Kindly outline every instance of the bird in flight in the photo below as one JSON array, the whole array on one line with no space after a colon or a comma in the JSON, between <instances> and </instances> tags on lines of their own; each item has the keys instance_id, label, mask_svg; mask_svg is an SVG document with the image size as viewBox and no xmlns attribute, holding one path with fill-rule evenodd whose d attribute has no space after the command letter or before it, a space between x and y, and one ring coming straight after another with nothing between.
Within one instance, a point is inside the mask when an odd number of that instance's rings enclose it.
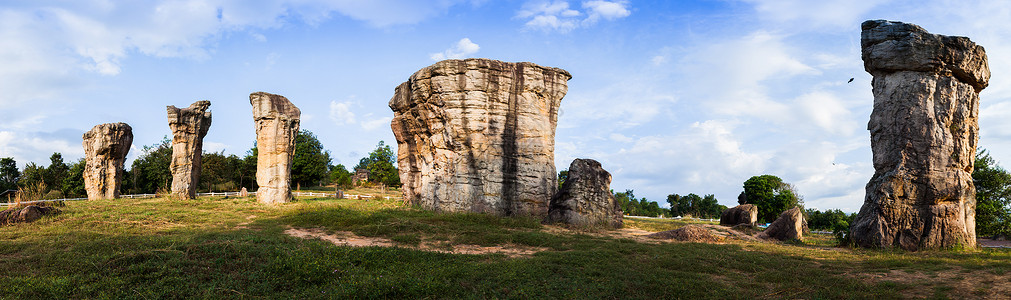
<instances>
[{"instance_id":1,"label":"bird in flight","mask_svg":"<svg viewBox=\"0 0 1011 300\"><path fill-rule=\"evenodd\" d=\"M855 78L850 78L848 82L846 83L850 83L853 82Z\"/></svg>"}]
</instances>

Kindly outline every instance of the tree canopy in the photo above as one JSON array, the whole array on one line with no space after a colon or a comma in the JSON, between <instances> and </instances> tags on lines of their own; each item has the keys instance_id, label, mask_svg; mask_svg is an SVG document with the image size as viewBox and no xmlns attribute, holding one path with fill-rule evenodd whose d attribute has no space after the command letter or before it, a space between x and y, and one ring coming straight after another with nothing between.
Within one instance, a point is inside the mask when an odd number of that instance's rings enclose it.
<instances>
[{"instance_id":1,"label":"tree canopy","mask_svg":"<svg viewBox=\"0 0 1011 300\"><path fill-rule=\"evenodd\" d=\"M295 142L295 146L292 164L292 183L301 186L320 186L326 183L331 165L332 159L329 151L324 149L322 144L312 132L303 129L296 135Z\"/></svg>"},{"instance_id":2,"label":"tree canopy","mask_svg":"<svg viewBox=\"0 0 1011 300\"><path fill-rule=\"evenodd\" d=\"M355 167L355 171L361 168L369 169L371 182L380 183L392 187L399 187L401 184L398 171L395 166L397 162L396 157L391 148L382 141L380 141L375 149L367 156L362 158Z\"/></svg>"},{"instance_id":3,"label":"tree canopy","mask_svg":"<svg viewBox=\"0 0 1011 300\"><path fill-rule=\"evenodd\" d=\"M10 157L0 158L0 192L2 192L11 189L17 189L17 185L20 179L21 174L14 159Z\"/></svg>"},{"instance_id":4,"label":"tree canopy","mask_svg":"<svg viewBox=\"0 0 1011 300\"><path fill-rule=\"evenodd\" d=\"M803 200L795 190L793 186L785 182L779 177L772 175L761 175L754 176L744 182L744 190L748 203L756 205L758 209L758 217L761 222L769 222L773 221L783 212L790 208L803 205Z\"/></svg>"},{"instance_id":5,"label":"tree canopy","mask_svg":"<svg viewBox=\"0 0 1011 300\"><path fill-rule=\"evenodd\" d=\"M1000 166L986 151L981 149L976 154L972 176L976 189L976 231L981 236L989 236L998 235L1011 236L1011 174Z\"/></svg>"},{"instance_id":6,"label":"tree canopy","mask_svg":"<svg viewBox=\"0 0 1011 300\"><path fill-rule=\"evenodd\" d=\"M713 194L709 194L704 197L691 193L685 196L680 196L677 194L668 195L667 200L670 206L670 212L671 216L693 217L710 219L719 218L722 213L727 207L720 204Z\"/></svg>"}]
</instances>

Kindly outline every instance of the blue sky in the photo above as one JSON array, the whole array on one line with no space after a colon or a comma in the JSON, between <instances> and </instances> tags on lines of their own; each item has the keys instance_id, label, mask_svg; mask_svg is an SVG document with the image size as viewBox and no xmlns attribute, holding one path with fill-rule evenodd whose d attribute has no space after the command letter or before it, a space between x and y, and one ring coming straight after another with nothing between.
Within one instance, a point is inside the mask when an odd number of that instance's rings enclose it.
<instances>
[{"instance_id":1,"label":"blue sky","mask_svg":"<svg viewBox=\"0 0 1011 300\"><path fill-rule=\"evenodd\" d=\"M556 166L562 170L575 158L595 158L612 173L614 190L634 189L637 195L663 204L667 194L715 194L722 204L734 205L743 181L754 175L774 174L796 185L809 207L855 212L863 202L864 186L873 172L867 123L872 104L870 75L863 71L859 45L859 24L866 19L887 19L915 23L934 33L967 36L987 49L993 76L990 86L982 94L980 146L989 149L999 162L1011 161L1011 22L1011 5L993 1L830 1L784 0L664 1L605 0L580 1L405 0L339 1L298 0L118 1L85 0L77 1L4 1L0 8L0 157L15 157L21 167L30 160L45 165L53 152L61 152L68 161L82 157L81 134L99 123L126 122L135 129L131 159L169 134L165 105L187 106L196 100L211 100L214 122L205 140L205 150L242 155L256 139L247 95L258 90L284 95L303 110L302 127L315 133L339 163L352 166L381 140L395 144L389 125L392 114L387 105L395 87L414 72L443 58L483 57L507 61L527 61L568 70L574 76L562 102L556 135Z\"/></svg>"}]
</instances>

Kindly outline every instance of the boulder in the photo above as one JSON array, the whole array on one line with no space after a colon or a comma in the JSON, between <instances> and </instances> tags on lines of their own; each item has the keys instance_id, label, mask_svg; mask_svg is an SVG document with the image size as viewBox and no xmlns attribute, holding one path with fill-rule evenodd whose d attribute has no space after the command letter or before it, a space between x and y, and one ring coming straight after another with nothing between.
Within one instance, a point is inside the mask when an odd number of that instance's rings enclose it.
<instances>
[{"instance_id":1,"label":"boulder","mask_svg":"<svg viewBox=\"0 0 1011 300\"><path fill-rule=\"evenodd\" d=\"M294 153L295 138L299 130L300 116L300 110L296 107L285 97L278 95L261 92L256 92L249 95L256 129L258 153L256 179L259 187L255 194L260 203L279 203L290 202L292 198L290 183L292 161Z\"/></svg>"},{"instance_id":2,"label":"boulder","mask_svg":"<svg viewBox=\"0 0 1011 300\"><path fill-rule=\"evenodd\" d=\"M108 123L97 125L83 135L83 141L82 145L85 151L85 157L86 163L83 176L87 195L89 200L118 198L120 194L121 183L124 163L133 141L132 128L126 123Z\"/></svg>"},{"instance_id":3,"label":"boulder","mask_svg":"<svg viewBox=\"0 0 1011 300\"><path fill-rule=\"evenodd\" d=\"M742 204L726 210L721 214L720 225L729 226L744 225L755 226L757 222L758 210L757 206L752 204Z\"/></svg>"},{"instance_id":4,"label":"boulder","mask_svg":"<svg viewBox=\"0 0 1011 300\"><path fill-rule=\"evenodd\" d=\"M875 173L866 186L865 202L851 227L851 235L857 246L885 248L897 247L909 250L961 247L975 248L975 188L971 177L978 138L979 92L988 85L990 74L984 49L966 38L931 34L913 24L877 20L864 22L861 41L865 70L873 75L874 104L868 127L870 134Z\"/></svg>"},{"instance_id":5,"label":"boulder","mask_svg":"<svg viewBox=\"0 0 1011 300\"><path fill-rule=\"evenodd\" d=\"M570 165L567 178L560 189L550 200L548 215L545 221L549 223L559 222L577 226L595 227L600 226L615 228L620 228L623 224L623 213L620 205L615 199L610 190L611 175L601 167L600 163L591 159L575 159Z\"/></svg>"},{"instance_id":6,"label":"boulder","mask_svg":"<svg viewBox=\"0 0 1011 300\"><path fill-rule=\"evenodd\" d=\"M211 121L211 112L207 111L211 103L207 101L197 101L186 108L180 109L174 106L167 106L168 124L173 133L171 170L173 178L171 188L172 197L193 199L196 195L201 168L201 162L203 138L207 134Z\"/></svg>"},{"instance_id":7,"label":"boulder","mask_svg":"<svg viewBox=\"0 0 1011 300\"><path fill-rule=\"evenodd\" d=\"M557 188L554 160L554 137L560 101L567 92L567 81L572 77L566 70L540 66L529 62L511 63L486 59L443 60L418 71L398 87L389 104L394 113L391 125L398 144L398 164L405 200L428 210L484 212L502 215L523 215L546 216L548 203Z\"/></svg>"},{"instance_id":8,"label":"boulder","mask_svg":"<svg viewBox=\"0 0 1011 300\"><path fill-rule=\"evenodd\" d=\"M782 212L779 217L773 222L763 231L757 234L756 237L764 239L774 239L782 241L793 240L801 240L803 236L803 229L805 222L802 210L798 206Z\"/></svg>"},{"instance_id":9,"label":"boulder","mask_svg":"<svg viewBox=\"0 0 1011 300\"><path fill-rule=\"evenodd\" d=\"M13 207L0 212L0 225L4 225L18 223L29 223L37 220L46 215L61 213L60 210L53 207L30 205L23 207Z\"/></svg>"}]
</instances>

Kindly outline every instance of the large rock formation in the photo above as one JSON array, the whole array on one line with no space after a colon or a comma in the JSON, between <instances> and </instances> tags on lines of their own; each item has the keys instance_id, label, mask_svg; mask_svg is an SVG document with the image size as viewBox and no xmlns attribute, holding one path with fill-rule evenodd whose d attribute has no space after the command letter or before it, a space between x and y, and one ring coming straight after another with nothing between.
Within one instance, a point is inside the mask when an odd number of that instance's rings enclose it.
<instances>
[{"instance_id":1,"label":"large rock formation","mask_svg":"<svg viewBox=\"0 0 1011 300\"><path fill-rule=\"evenodd\" d=\"M83 135L83 147L85 151L86 166L83 174L87 195L90 200L99 199L110 199L119 197L124 163L133 141L132 128L126 123L108 123L97 125Z\"/></svg>"},{"instance_id":2,"label":"large rock formation","mask_svg":"<svg viewBox=\"0 0 1011 300\"><path fill-rule=\"evenodd\" d=\"M201 161L203 140L211 124L211 112L207 111L210 105L210 101L197 101L187 108L181 109L174 106L167 106L167 111L169 126L173 133L173 150L171 168L173 179L171 187L171 193L174 197L194 199L195 197L201 170Z\"/></svg>"},{"instance_id":3,"label":"large rock formation","mask_svg":"<svg viewBox=\"0 0 1011 300\"><path fill-rule=\"evenodd\" d=\"M798 240L802 239L804 229L806 222L803 213L799 207L795 207L781 213L779 217L773 222L763 231L757 234L756 237L766 239L773 238L781 241L794 240Z\"/></svg>"},{"instance_id":4,"label":"large rock formation","mask_svg":"<svg viewBox=\"0 0 1011 300\"><path fill-rule=\"evenodd\" d=\"M615 199L610 190L611 175L601 167L600 163L591 159L575 159L570 165L567 178L562 187L550 200L547 222L560 222L580 226L602 226L614 228L620 228L623 224L623 213L620 205Z\"/></svg>"},{"instance_id":5,"label":"large rock formation","mask_svg":"<svg viewBox=\"0 0 1011 300\"><path fill-rule=\"evenodd\" d=\"M862 55L866 71L873 75L874 106L869 123L875 173L867 185L865 202L851 228L853 240L863 247L899 247L909 250L955 247L975 247L975 188L971 177L978 136L979 92L987 86L990 74L984 49L966 38L930 34L917 25L875 20L862 23Z\"/></svg>"},{"instance_id":6,"label":"large rock formation","mask_svg":"<svg viewBox=\"0 0 1011 300\"><path fill-rule=\"evenodd\" d=\"M563 69L544 67L529 62L511 63L485 59L444 60L414 73L408 81L398 86L389 104L395 114L391 126L398 142L398 162L405 198L412 203L431 210L487 212L503 215L546 215L549 201L557 188L553 151L558 107L567 90L567 82L572 76Z\"/></svg>"},{"instance_id":7,"label":"large rock formation","mask_svg":"<svg viewBox=\"0 0 1011 300\"><path fill-rule=\"evenodd\" d=\"M746 225L755 226L757 222L758 210L757 206L752 204L743 204L727 209L721 214L720 225L729 226L734 226L743 224Z\"/></svg>"},{"instance_id":8,"label":"large rock formation","mask_svg":"<svg viewBox=\"0 0 1011 300\"><path fill-rule=\"evenodd\" d=\"M0 212L0 225L5 225L19 223L29 223L37 220L46 215L51 215L60 213L61 211L54 207L30 205L23 207L12 207Z\"/></svg>"},{"instance_id":9,"label":"large rock formation","mask_svg":"<svg viewBox=\"0 0 1011 300\"><path fill-rule=\"evenodd\" d=\"M295 138L299 130L300 110L296 107L286 98L282 96L261 92L249 94L256 128L258 153L257 160L257 171L256 176L259 187L256 194L258 201L264 203L277 203L290 202L292 198L290 183L291 173L291 167L294 151Z\"/></svg>"}]
</instances>

